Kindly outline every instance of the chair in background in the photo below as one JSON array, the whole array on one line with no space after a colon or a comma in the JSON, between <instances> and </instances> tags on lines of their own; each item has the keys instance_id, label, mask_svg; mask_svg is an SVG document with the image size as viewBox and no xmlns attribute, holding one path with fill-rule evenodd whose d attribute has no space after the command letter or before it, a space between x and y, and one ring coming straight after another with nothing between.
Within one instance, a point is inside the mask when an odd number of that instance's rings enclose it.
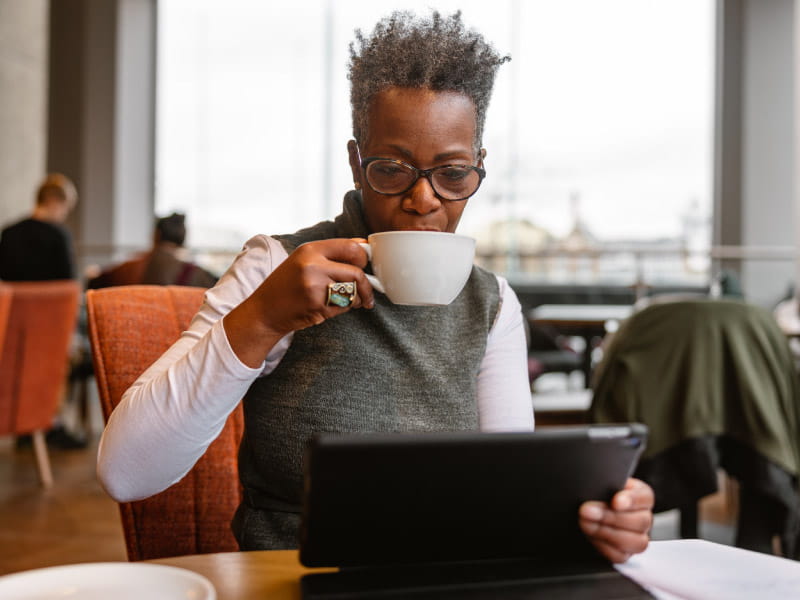
<instances>
[{"instance_id":1,"label":"chair in background","mask_svg":"<svg viewBox=\"0 0 800 600\"><path fill-rule=\"evenodd\" d=\"M0 283L0 349L2 349L7 328L10 311L12 295L11 288L6 284Z\"/></svg>"},{"instance_id":2,"label":"chair in background","mask_svg":"<svg viewBox=\"0 0 800 600\"><path fill-rule=\"evenodd\" d=\"M3 349L5 337L10 313L12 296L12 292L10 287L0 282L0 357ZM0 406L2 406L2 402L0 402Z\"/></svg>"},{"instance_id":3,"label":"chair in background","mask_svg":"<svg viewBox=\"0 0 800 600\"><path fill-rule=\"evenodd\" d=\"M189 554L197 554L239 550L230 528L230 522L242 496L238 477L237 452L243 429L243 416L240 404L231 415L219 436L185 477L165 491L141 501L120 503L120 511L129 561L134 561ZM191 319L202 303L205 289L179 286L151 286L137 285L86 291L89 330L96 380L104 416L106 420L119 402L124 391L187 329Z\"/></svg>"},{"instance_id":4,"label":"chair in background","mask_svg":"<svg viewBox=\"0 0 800 600\"><path fill-rule=\"evenodd\" d=\"M71 341L76 327L80 289L76 281L68 280L33 282L5 282L2 287L11 293L8 323L0 357L0 434L22 435L31 433L41 482L46 487L52 486L53 479L44 434L52 426L64 393Z\"/></svg>"},{"instance_id":5,"label":"chair in background","mask_svg":"<svg viewBox=\"0 0 800 600\"><path fill-rule=\"evenodd\" d=\"M88 279L87 284L87 289L97 289L116 286L141 284L144 273L146 269L149 256L146 252L140 255L132 258L107 269L101 272L97 275Z\"/></svg>"},{"instance_id":6,"label":"chair in background","mask_svg":"<svg viewBox=\"0 0 800 600\"><path fill-rule=\"evenodd\" d=\"M528 321L524 318L528 348L528 367L529 381L532 386L539 376L549 373L560 373L566 376L582 369L583 363L581 356L565 344L562 336L547 328Z\"/></svg>"},{"instance_id":7,"label":"chair in background","mask_svg":"<svg viewBox=\"0 0 800 600\"><path fill-rule=\"evenodd\" d=\"M597 370L590 419L594 422L642 422L650 428L649 442L635 474L653 487L656 495L655 512L680 508L682 537L697 537L697 500L716 491L719 468L738 481L740 491L736 546L771 553L773 535L780 535L783 554L794 557L800 516L797 488L800 465L800 390L788 343L771 314L764 309L734 300L701 299L652 304L627 319L614 336Z\"/></svg>"}]
</instances>

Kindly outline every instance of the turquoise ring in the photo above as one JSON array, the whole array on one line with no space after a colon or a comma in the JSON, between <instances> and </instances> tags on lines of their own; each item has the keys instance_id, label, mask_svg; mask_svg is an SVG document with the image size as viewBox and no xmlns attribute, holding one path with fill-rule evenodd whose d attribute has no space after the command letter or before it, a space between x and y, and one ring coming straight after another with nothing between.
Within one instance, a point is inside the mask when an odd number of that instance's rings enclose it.
<instances>
[{"instance_id":1,"label":"turquoise ring","mask_svg":"<svg viewBox=\"0 0 800 600\"><path fill-rule=\"evenodd\" d=\"M328 292L326 304L330 306L337 306L345 308L351 305L356 296L356 281L350 282L337 282L328 284Z\"/></svg>"}]
</instances>

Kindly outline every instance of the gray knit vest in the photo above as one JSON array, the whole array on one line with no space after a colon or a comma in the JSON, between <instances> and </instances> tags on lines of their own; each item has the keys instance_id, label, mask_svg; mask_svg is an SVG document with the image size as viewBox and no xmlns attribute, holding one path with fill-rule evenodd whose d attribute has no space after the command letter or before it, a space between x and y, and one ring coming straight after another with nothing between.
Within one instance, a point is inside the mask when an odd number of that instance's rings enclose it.
<instances>
[{"instance_id":1,"label":"gray knit vest","mask_svg":"<svg viewBox=\"0 0 800 600\"><path fill-rule=\"evenodd\" d=\"M454 302L445 307L411 307L392 304L383 294L375 292L375 308L352 310L316 326L295 332L291 345L275 371L254 381L244 398L245 430L239 453L239 471L245 497L233 521L233 529L242 550L296 548L303 481L302 456L308 437L317 432L368 432L477 430L476 380L490 330L499 308L499 292L495 276L475 266L466 285ZM345 197L344 212L333 222L325 222L288 236L276 236L289 253L304 242L335 237L368 237L362 214L360 192L351 192Z\"/></svg>"}]
</instances>

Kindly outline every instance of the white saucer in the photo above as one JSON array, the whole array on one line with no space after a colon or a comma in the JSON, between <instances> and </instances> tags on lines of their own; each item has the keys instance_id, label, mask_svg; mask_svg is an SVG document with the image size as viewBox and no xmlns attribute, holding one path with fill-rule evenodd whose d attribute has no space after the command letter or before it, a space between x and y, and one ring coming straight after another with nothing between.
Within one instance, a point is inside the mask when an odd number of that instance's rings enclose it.
<instances>
[{"instance_id":1,"label":"white saucer","mask_svg":"<svg viewBox=\"0 0 800 600\"><path fill-rule=\"evenodd\" d=\"M0 577L0 597L4 600L43 600L48 599L79 600L216 600L216 591L208 579L192 571L164 565L137 563L111 562L67 565L26 571Z\"/></svg>"}]
</instances>

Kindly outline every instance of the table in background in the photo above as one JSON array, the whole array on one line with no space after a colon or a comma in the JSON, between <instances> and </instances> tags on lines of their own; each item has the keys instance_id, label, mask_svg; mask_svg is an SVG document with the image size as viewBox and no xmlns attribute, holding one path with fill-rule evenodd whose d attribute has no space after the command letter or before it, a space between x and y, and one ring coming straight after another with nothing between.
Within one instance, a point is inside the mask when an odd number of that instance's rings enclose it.
<instances>
[{"instance_id":1,"label":"table in background","mask_svg":"<svg viewBox=\"0 0 800 600\"><path fill-rule=\"evenodd\" d=\"M551 393L532 393L531 398L534 412L535 424L537 429L545 427L556 427L572 425L583 425L589 423L589 410L591 405L592 393L589 389L558 391Z\"/></svg>"},{"instance_id":2,"label":"table in background","mask_svg":"<svg viewBox=\"0 0 800 600\"><path fill-rule=\"evenodd\" d=\"M528 315L529 322L542 326L549 327L562 335L582 337L585 343L582 359L585 387L589 387L591 378L593 340L598 337L603 337L611 328L610 323L618 323L632 314L633 310L633 305L598 305L588 304L584 305L552 304L543 304L531 310Z\"/></svg>"}]
</instances>

